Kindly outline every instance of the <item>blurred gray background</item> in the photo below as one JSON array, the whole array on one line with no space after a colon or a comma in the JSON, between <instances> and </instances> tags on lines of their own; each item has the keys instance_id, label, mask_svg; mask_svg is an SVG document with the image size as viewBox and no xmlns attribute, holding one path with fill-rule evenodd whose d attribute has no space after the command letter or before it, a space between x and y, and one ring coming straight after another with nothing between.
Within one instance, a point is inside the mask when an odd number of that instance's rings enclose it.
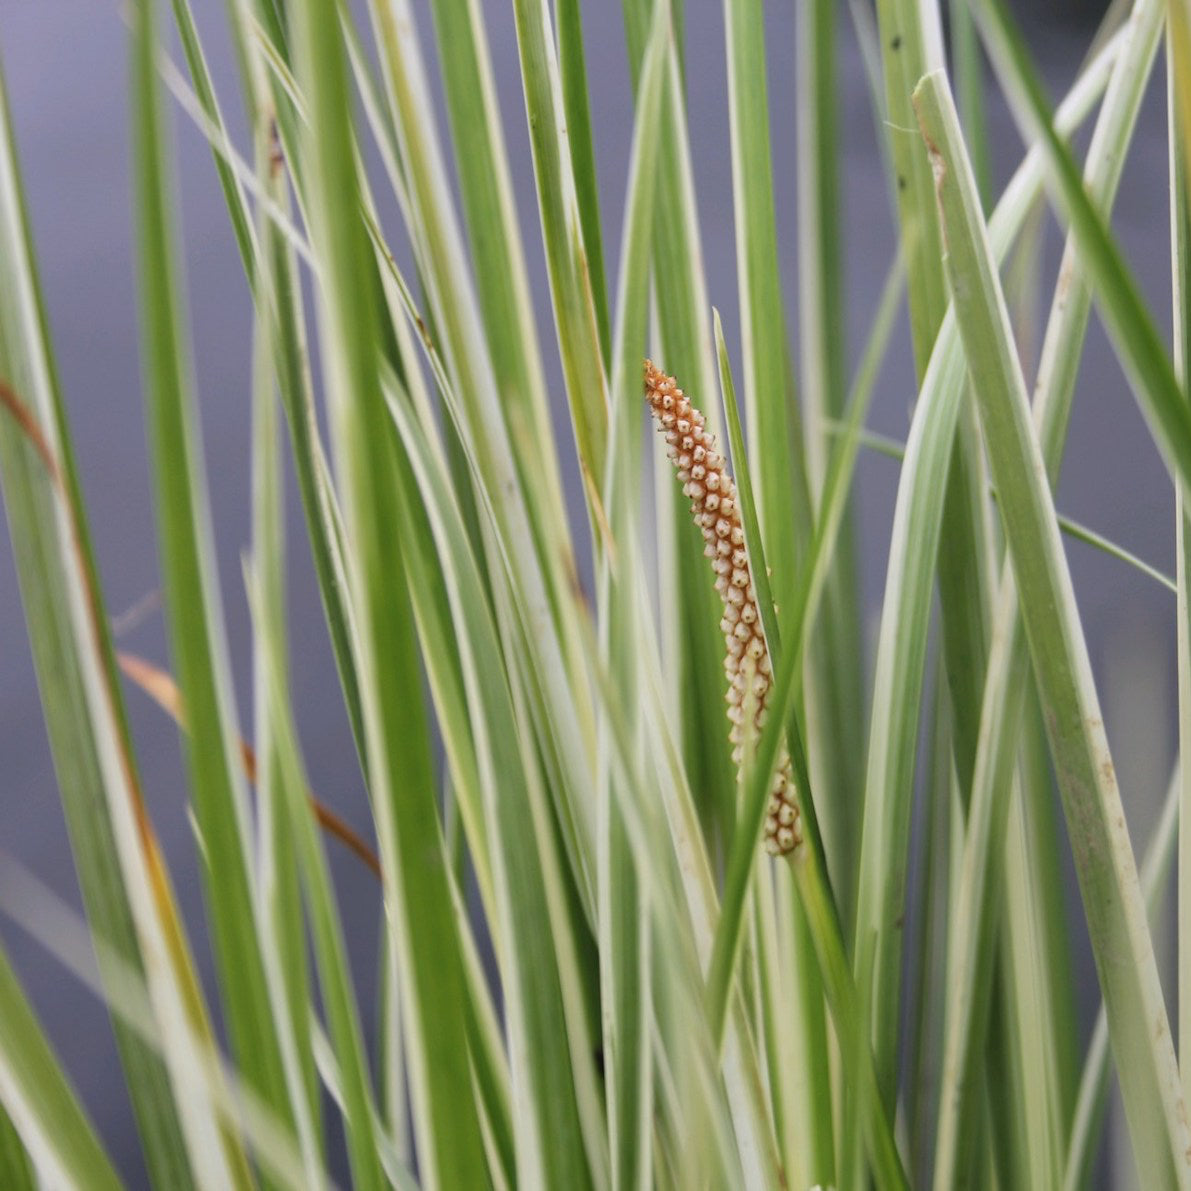
<instances>
[{"instance_id":1,"label":"blurred gray background","mask_svg":"<svg viewBox=\"0 0 1191 1191\"><path fill-rule=\"evenodd\" d=\"M109 608L114 616L149 599L120 645L165 663L161 613L151 605L159 582L142 416L130 217L126 33L117 4L93 0L0 0L0 44L49 314ZM194 356L229 632L245 731L250 732L248 619L239 560L249 541L250 302L207 147L181 114L174 127ZM1175 599L1167 590L1120 563L1074 541L1068 549L1134 839L1146 840L1174 758ZM1094 319L1073 415L1059 508L1168 572L1175 566L1172 487L1098 323ZM0 550L0 844L73 905L79 899L44 731L7 538ZM106 1016L97 1000L10 922L0 920L0 934L119 1168L135 1186L146 1180ZM290 606L294 695L312 786L366 835L370 826L292 489ZM689 115L711 300L720 308L737 359L735 265L722 17L715 0L687 0ZM839 24L849 342L853 360L864 339L896 242L859 52L845 11ZM1158 70L1113 220L1162 327L1170 325L1164 79ZM632 114L619 5L587 4L584 27L608 261L617 260ZM151 811L166 850L207 982L212 968L201 931L202 906L176 730L146 698L132 690L128 698ZM491 43L541 325L552 329L509 0L487 0ZM794 239L793 5L770 3L768 45L782 267L793 332L797 314ZM866 597L874 625L883 587L898 465L867 453L858 466L860 543ZM1082 60L1100 13L1095 6L1043 2L1029 11L1028 35L1055 95L1066 89ZM370 874L331 845L358 977L366 1003L375 984L376 890ZM914 389L907 330L902 325L873 406L870 428L904 440ZM222 4L195 6L223 105L242 148L246 146ZM1002 104L991 106L997 188L1020 158L1020 144ZM1094 969L1082 939L1078 964L1085 1029L1098 1003ZM1061 242L1051 221L1042 258L1042 312L1048 307ZM425 3L416 4L423 38L431 27ZM551 376L563 410L557 360L548 358Z\"/></svg>"}]
</instances>

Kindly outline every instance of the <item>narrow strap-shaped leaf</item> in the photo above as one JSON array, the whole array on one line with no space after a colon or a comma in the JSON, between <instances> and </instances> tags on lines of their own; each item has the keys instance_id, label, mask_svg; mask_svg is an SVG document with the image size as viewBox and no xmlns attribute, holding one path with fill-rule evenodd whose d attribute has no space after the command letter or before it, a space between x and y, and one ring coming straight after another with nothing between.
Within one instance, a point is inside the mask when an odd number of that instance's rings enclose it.
<instances>
[{"instance_id":1,"label":"narrow strap-shaped leaf","mask_svg":"<svg viewBox=\"0 0 1191 1191\"><path fill-rule=\"evenodd\" d=\"M261 191L268 216L259 234L262 269L266 269L273 284L259 295L274 336L273 354L276 377L286 415L293 460L317 581L357 753L364 765L362 716L350 640L352 632L337 525L340 519L334 496L320 478L325 465L311 390L302 296L297 280L296 255L285 180L286 157L281 159L273 158L273 177L267 191ZM247 43L247 85L262 89L268 50L247 9L250 0L237 0L234 10L236 41ZM213 133L212 149L217 161L225 161L224 154L233 152L218 107L207 108ZM202 64L201 49L188 4L175 7L184 45L193 44ZM237 210L241 197L238 187L223 187L233 224L246 217ZM271 152L281 154L290 123L286 110L277 112L278 139ZM251 284L255 274L252 257L241 254ZM257 95L249 110L265 111L264 97ZM289 102L278 86L271 92L274 102ZM196 87L201 89L194 63L190 64ZM267 13L272 11L270 0L259 0Z\"/></svg>"},{"instance_id":2,"label":"narrow strap-shaped leaf","mask_svg":"<svg viewBox=\"0 0 1191 1191\"><path fill-rule=\"evenodd\" d=\"M942 65L943 51L937 0L878 0L877 11L885 89L885 124L894 175L891 183L897 206L906 270L911 329L917 376L924 377L948 302L941 262L941 243L937 216L934 209L929 164L918 140L910 96L921 75Z\"/></svg>"},{"instance_id":3,"label":"narrow strap-shaped leaf","mask_svg":"<svg viewBox=\"0 0 1191 1191\"><path fill-rule=\"evenodd\" d=\"M174 1069L184 1067L186 1095L219 1115L224 1144L216 1142L219 1152L236 1159L234 1174L220 1173L213 1154L191 1151L196 1184L203 1188L250 1188L256 1185L240 1146L251 1147L261 1174L288 1191L306 1187L306 1175L291 1132L241 1077L235 1065L213 1044L209 1027L201 1023L204 1033L198 1037L188 1023L164 1035L154 1019L163 1016L154 1006L152 986L108 950L103 940L94 935L75 910L9 854L0 868L0 910L24 930L93 995L106 1001L109 1010ZM181 1113L184 1129L189 1127L187 1103ZM104 969L102 983L97 969Z\"/></svg>"},{"instance_id":4,"label":"narrow strap-shaped leaf","mask_svg":"<svg viewBox=\"0 0 1191 1191\"><path fill-rule=\"evenodd\" d=\"M1107 1107L1112 1069L1107 1016L1102 1002L1086 1052L1071 1126L1062 1186L1065 1191L1074 1191L1087 1186L1096 1152L1102 1142L1104 1115ZM1140 872L1143 891L1152 928L1158 926L1157 918L1177 850L1181 818L1181 759L1178 758L1159 821L1147 846Z\"/></svg>"},{"instance_id":5,"label":"narrow strap-shaped leaf","mask_svg":"<svg viewBox=\"0 0 1191 1191\"><path fill-rule=\"evenodd\" d=\"M65 1077L20 986L4 951L0 948L0 1102L14 1122L44 1185L94 1188L98 1191L117 1191L122 1185ZM19 1187L19 1170L14 1167L11 1187Z\"/></svg>"},{"instance_id":6,"label":"narrow strap-shaped leaf","mask_svg":"<svg viewBox=\"0 0 1191 1191\"><path fill-rule=\"evenodd\" d=\"M1177 0L1169 5L1169 32L1167 43L1172 277L1173 361L1178 378L1186 394L1191 360L1191 203L1187 148L1191 140L1191 24L1186 3ZM1179 757L1191 759L1191 526L1183 487L1176 485L1176 593ZM1179 767L1178 922L1191 922L1191 761L1182 760ZM1191 946L1183 944L1178 947L1178 999L1179 1057L1184 1099L1191 1097Z\"/></svg>"},{"instance_id":7,"label":"narrow strap-shaped leaf","mask_svg":"<svg viewBox=\"0 0 1191 1191\"><path fill-rule=\"evenodd\" d=\"M495 80L484 24L484 8L473 0L439 0L433 5L463 211L468 229L476 287L498 389L512 428L510 439L522 482L532 498L526 503L543 539L542 555L568 559L572 553L539 342Z\"/></svg>"},{"instance_id":8,"label":"narrow strap-shaped leaf","mask_svg":"<svg viewBox=\"0 0 1191 1191\"><path fill-rule=\"evenodd\" d=\"M35 1191L37 1185L28 1153L9 1115L0 1102L0 1180L14 1191Z\"/></svg>"},{"instance_id":9,"label":"narrow strap-shaped leaf","mask_svg":"<svg viewBox=\"0 0 1191 1191\"><path fill-rule=\"evenodd\" d=\"M345 519L345 553L358 632L356 646L372 802L385 880L385 917L399 957L414 1127L424 1177L431 1186L484 1186L489 1178L467 1061L466 991L443 858L425 713L401 553L390 534L399 517L392 471L397 462L385 425L388 417L380 388L375 351L376 310L371 285L360 285L368 260L353 146L345 61L334 0L310 0L291 9L298 77L309 105L310 123L305 135L307 198L312 243L323 265L319 295L321 357Z\"/></svg>"},{"instance_id":10,"label":"narrow strap-shaped leaf","mask_svg":"<svg viewBox=\"0 0 1191 1191\"><path fill-rule=\"evenodd\" d=\"M885 129L894 176L891 181L899 218L916 376L924 384L947 306L937 215L933 207L929 165L916 131L909 95L920 76L943 63L942 31L938 0L880 0L878 12L886 100ZM944 475L940 547L932 562L938 586L944 671L952 696L947 707L953 719L951 741L963 800L970 785L977 726L976 716L987 651L987 527L981 514L982 476L974 414L965 405L960 412ZM877 924L890 914L901 915L906 907L911 798L909 788L885 800L880 775L887 772L888 757L871 753L889 742L874 731L870 736L870 763L865 785L856 930L858 937L876 931L871 971L858 967L860 990L872 1019L873 1043L885 1102L892 1104L896 1095L902 952L898 933L881 930ZM894 744L911 752L917 735ZM913 733L913 713L904 727Z\"/></svg>"},{"instance_id":11,"label":"narrow strap-shaped leaf","mask_svg":"<svg viewBox=\"0 0 1191 1191\"><path fill-rule=\"evenodd\" d=\"M885 1055L884 1078L889 1080L899 1028L897 975L901 952L908 837L928 632L943 510L937 496L949 473L964 384L963 355L953 315L948 315L942 324L916 403L895 507L873 684L856 934L853 951L860 995L867 996L875 1034L885 1040L883 1052L874 1042L874 1050ZM1041 153L1030 152L1005 190L989 225L998 258L1006 252L1041 187L1043 174ZM1101 93L1120 41L1111 42L1090 64L1060 108L1066 129L1081 120Z\"/></svg>"},{"instance_id":12,"label":"narrow strap-shaped leaf","mask_svg":"<svg viewBox=\"0 0 1191 1191\"><path fill-rule=\"evenodd\" d=\"M605 755L601 757L602 780L599 845L600 977L612 1185L618 1188L644 1188L651 1183L653 1098L651 954L654 948L650 918L640 915L639 902L649 896L650 871L637 869L621 804L626 797ZM656 193L654 164L658 153L663 90L670 35L668 2L661 0L655 7L652 28L640 74L618 285L612 364L612 414L603 500L621 556L635 539L642 457L641 360L644 355ZM629 722L636 725L634 745L639 755L649 746L641 709L639 666L642 627L638 619L639 564L637 558L624 558L617 566L607 551L602 557L599 587L601 651Z\"/></svg>"},{"instance_id":13,"label":"narrow strap-shaped leaf","mask_svg":"<svg viewBox=\"0 0 1191 1191\"><path fill-rule=\"evenodd\" d=\"M226 131L209 71L188 0L172 0L172 6L183 49L199 101L205 113L226 139ZM242 192L227 157L213 148L213 159L243 265L251 283L256 272L257 243Z\"/></svg>"},{"instance_id":14,"label":"narrow strap-shaped leaf","mask_svg":"<svg viewBox=\"0 0 1191 1191\"><path fill-rule=\"evenodd\" d=\"M586 1154L579 1088L590 1077L575 1068L588 1057L572 1053L568 1035L579 1008L568 1000L560 969L574 964L575 942L558 937L566 922L549 908L563 900L551 892L560 871L560 856L544 856L551 833L542 833L545 808L540 778L528 774L523 735L500 659L500 643L459 510L417 425L399 400L391 405L408 462L400 507L404 538L418 540L411 519L426 518L433 537L409 564L411 582L441 586L446 592L451 625L459 645L463 697L475 741L477 776L493 893L490 909L496 926L502 978L508 991L505 1006L510 1047L512 1121L518 1179L523 1182L582 1187L592 1181L591 1168L601 1165Z\"/></svg>"},{"instance_id":15,"label":"narrow strap-shaped leaf","mask_svg":"<svg viewBox=\"0 0 1191 1191\"><path fill-rule=\"evenodd\" d=\"M554 758L566 776L549 784L581 893L587 898L594 859L594 800L585 794L591 779L589 756L572 745L580 739L594 748L591 712L586 684L578 678L572 640L573 619L553 620L552 595L569 590L574 580L562 557L539 544L510 441L514 429L502 408L464 255L462 239L453 216L453 199L439 145L425 114L433 108L408 0L371 5L408 181L409 211L434 324L441 330L441 343L430 340L424 321L411 306L411 315L430 358L461 445L478 467L489 492L501 494L496 507L502 547L520 563L509 575L519 613L530 627L525 640L534 664L534 678L553 723L569 713L573 721L564 733L568 744ZM576 424L589 416L606 425L604 371L596 349L591 367L565 372ZM560 332L560 347L565 363L572 346ZM548 81L526 76L526 89ZM592 482L601 472L597 466L586 474ZM543 48L548 74L552 52ZM582 468L593 466L581 451Z\"/></svg>"},{"instance_id":16,"label":"narrow strap-shaped leaf","mask_svg":"<svg viewBox=\"0 0 1191 1191\"><path fill-rule=\"evenodd\" d=\"M298 748L284 684L284 656L280 632L284 622L265 618L263 601L269 586L263 570L249 578L265 688L262 708L268 722L277 768L275 795L284 803L277 812L285 814L291 839L301 862L301 876L309 915L322 1000L337 1063L344 1127L354 1186L383 1188L376 1120L377 1113L356 1000L351 979L342 922L318 828L306 791L308 787Z\"/></svg>"},{"instance_id":17,"label":"narrow strap-shaped leaf","mask_svg":"<svg viewBox=\"0 0 1191 1191\"><path fill-rule=\"evenodd\" d=\"M924 385L947 305L936 212L931 205L930 167L915 131L909 93L923 72L942 63L942 38L937 0L881 0L877 7L885 85L885 130L893 173L891 183L899 218L916 376ZM904 740L881 736L875 729L882 713L874 700L874 730L870 734L856 904L856 939L876 933L875 947L855 943L859 989L872 1021L872 1042L886 1105L895 1103L901 990L901 933L882 929L881 920L903 913L906 906L911 796L908 786L887 799L881 785L890 758L881 751L887 744L911 754L916 744L916 715L908 715ZM948 707L955 722L950 736L963 793L969 786L976 731L975 717L967 709L976 707L987 652L985 563L987 551L979 504L982 488L974 416L961 414L957 433L950 437L948 461L939 478L944 495L940 530L942 547L931 561L939 591L945 673L953 694Z\"/></svg>"},{"instance_id":18,"label":"narrow strap-shaped leaf","mask_svg":"<svg viewBox=\"0 0 1191 1191\"><path fill-rule=\"evenodd\" d=\"M1130 1126L1143 1179L1156 1186L1191 1179L1191 1140L1138 880L1057 523L1008 318L954 108L942 74L929 75L915 92L915 103L934 172L948 250L947 266L993 476L1001 496L1000 508L1021 601L1024 624L1045 713L1095 956L1106 1000Z\"/></svg>"},{"instance_id":19,"label":"narrow strap-shaped leaf","mask_svg":"<svg viewBox=\"0 0 1191 1191\"><path fill-rule=\"evenodd\" d=\"M1012 575L1006 562L998 595L993 642L984 692L964 860L955 900L948 978L949 1000L935 1171L935 1187L947 1187L956 1179L956 1161L966 1161L980 1110L976 1074L985 1046L984 1041L1003 885L1001 865L1010 810L1009 789L1015 762L1026 682L1026 648ZM1033 414L1052 487L1057 479L1075 383L1080 343L1087 325L1091 294L1073 244L1069 241L1045 338ZM1164 7L1162 0L1144 0L1136 6L1092 140L1086 173L1089 193L1107 208L1115 194L1125 154L1157 48ZM1032 1112L1027 1118L1027 1129L1045 1124L1045 1113ZM1043 1182L1058 1182L1056 1152Z\"/></svg>"},{"instance_id":20,"label":"narrow strap-shaped leaf","mask_svg":"<svg viewBox=\"0 0 1191 1191\"><path fill-rule=\"evenodd\" d=\"M1146 307L1137 281L1084 188L1078 169L1051 116L1043 90L1021 42L1020 35L1001 0L972 0L991 56L1018 118L1043 150L1056 201L1069 221L1099 308L1141 410L1176 482L1191 492L1191 408L1176 377L1169 353Z\"/></svg>"},{"instance_id":21,"label":"narrow strap-shaped leaf","mask_svg":"<svg viewBox=\"0 0 1191 1191\"><path fill-rule=\"evenodd\" d=\"M515 0L514 7L523 85L538 194L539 210L557 335L580 460L591 479L603 476L608 414L607 380L599 340L599 323L586 250L577 184L566 136L566 110L561 73L547 0Z\"/></svg>"},{"instance_id":22,"label":"narrow strap-shaped leaf","mask_svg":"<svg viewBox=\"0 0 1191 1191\"><path fill-rule=\"evenodd\" d=\"M266 941L261 934L252 869L253 845L246 788L240 772L230 672L219 597L198 422L192 396L175 244L171 221L172 204L157 73L156 0L143 0L139 7L134 56L134 126L145 397L156 490L156 512L171 643L179 685L188 710L187 754L197 819L204 843L204 877L230 1035L248 1082L287 1124L293 1120L277 1032L279 1025L268 992L261 953Z\"/></svg>"},{"instance_id":23,"label":"narrow strap-shaped leaf","mask_svg":"<svg viewBox=\"0 0 1191 1191\"><path fill-rule=\"evenodd\" d=\"M589 650L603 698L602 710L613 748L607 753L627 794L620 804L639 871L654 874L642 887L659 916L652 932L655 965L674 964L682 983L677 994L661 985L654 992L669 1005L678 999L689 1017L681 1019L681 1055L674 1051L671 1038L656 1075L659 1096L667 1110L672 1110L667 1083L671 1063L692 1064L704 1082L719 1065L711 1023L703 1009L697 960L712 951L711 933L716 909L710 862L695 824L693 808L664 719L655 713L661 701L661 685L647 673L642 684L651 693L643 709L653 716L650 738L661 747L654 759L666 803L666 826L676 833L666 837L654 817L660 810L649 796L656 786L642 777L632 733L621 713L619 696L592 643ZM735 1131L735 1155L723 1151L724 1137L715 1138L725 1170L740 1167L745 1187L771 1187L781 1160L774 1149L751 1027L740 997L731 1005L723 1047L723 1080ZM692 928L689 952L673 925L689 916ZM687 904L685 914L667 901L667 892L681 888ZM671 859L663 838L674 848L673 865L659 865L658 856ZM697 1003L691 1001L690 979L696 980ZM674 1022L659 1022L658 1029L668 1034ZM703 1083L704 1096L712 1096L713 1089Z\"/></svg>"},{"instance_id":24,"label":"narrow strap-shaped leaf","mask_svg":"<svg viewBox=\"0 0 1191 1191\"><path fill-rule=\"evenodd\" d=\"M149 893L123 865L118 840L122 824L131 827L137 776L114 664L69 430L59 387L26 216L4 86L0 78L0 381L7 385L8 406L0 420L0 462L7 515L61 799L71 837L77 874L89 920L123 962L141 972L143 955L137 932L137 912L153 915ZM149 1170L154 1180L184 1188L191 1185L191 1171L164 1064L117 1019L113 1028ZM22 402L29 425L21 424L15 402ZM34 428L41 441L38 448L27 437ZM138 864L130 851L126 862Z\"/></svg>"},{"instance_id":25,"label":"narrow strap-shaped leaf","mask_svg":"<svg viewBox=\"0 0 1191 1191\"><path fill-rule=\"evenodd\" d=\"M1171 0L1168 6L1168 35L1170 74L1172 92L1169 103L1171 140L1179 142L1178 153L1185 158L1191 158L1191 60L1191 7L1186 0Z\"/></svg>"},{"instance_id":26,"label":"narrow strap-shaped leaf","mask_svg":"<svg viewBox=\"0 0 1191 1191\"><path fill-rule=\"evenodd\" d=\"M610 321L601 232L598 182L591 124L587 74L584 55L580 0L557 0L556 13L560 79L571 163L588 267L588 276L604 358L610 360L612 326Z\"/></svg>"},{"instance_id":27,"label":"narrow strap-shaped leaf","mask_svg":"<svg viewBox=\"0 0 1191 1191\"><path fill-rule=\"evenodd\" d=\"M723 907L708 968L707 997L713 1032L721 1038L742 940L745 904L759 847L761 827L783 736L789 749L805 838L791 862L825 992L839 1036L844 1040L845 1060L853 1094L860 1104L859 1143L868 1147L874 1173L882 1187L903 1187L906 1181L887 1113L883 1105L856 987L848 967L838 906L831 891L795 707L795 689L801 669L803 630L814 573L821 583L826 572L815 565L824 558L825 533L818 532L808 560L811 573L792 594L788 634L791 642L782 650L774 610L765 579L765 553L760 537L747 465L739 470L737 490L767 644L775 667L769 720L756 744L751 771L745 771L741 815L726 871ZM717 336L725 404L739 451L739 431L731 373L717 317Z\"/></svg>"},{"instance_id":28,"label":"narrow strap-shaped leaf","mask_svg":"<svg viewBox=\"0 0 1191 1191\"><path fill-rule=\"evenodd\" d=\"M748 425L750 462L755 473L758 508L766 551L778 591L790 591L800 544L808 540L809 513L794 404L791 400L783 301L779 273L767 83L764 12L760 0L724 0L727 52L737 270L743 353L743 403Z\"/></svg>"},{"instance_id":29,"label":"narrow strap-shaped leaf","mask_svg":"<svg viewBox=\"0 0 1191 1191\"><path fill-rule=\"evenodd\" d=\"M799 374L805 422L806 466L818 514L832 453L829 420L843 415L848 390L845 363L847 349L841 223L836 52L837 5L834 0L812 0L797 7L796 132L798 184ZM853 507L850 501L843 510L828 578L829 598L820 606L808 650L809 665L806 707L809 763L819 797L819 809L829 863L849 934L854 920L855 869L860 840L864 740L863 649Z\"/></svg>"},{"instance_id":30,"label":"narrow strap-shaped leaf","mask_svg":"<svg viewBox=\"0 0 1191 1191\"><path fill-rule=\"evenodd\" d=\"M947 10L950 18L950 49L956 81L957 103L982 202L987 210L991 200L991 166L984 63L975 26L967 0L948 0Z\"/></svg>"},{"instance_id":31,"label":"narrow strap-shaped leaf","mask_svg":"<svg viewBox=\"0 0 1191 1191\"><path fill-rule=\"evenodd\" d=\"M276 946L261 952L274 1004L284 1004L289 1021L278 1036L306 1178L312 1188L321 1185L323 1162L319 1089L308 1022L310 995L306 934L302 909L294 831L286 810L283 765L274 723L274 697L269 681L270 643L264 631L255 632L253 644L254 712L257 800L260 829L259 863L262 914ZM254 324L252 457L253 553L259 588L257 595L269 633L284 638L286 624L284 502L279 441L279 403L274 388L275 368L268 302ZM267 129L257 127L258 170L269 171L271 138ZM268 256L262 260L257 293L269 295L276 284Z\"/></svg>"},{"instance_id":32,"label":"narrow strap-shaped leaf","mask_svg":"<svg viewBox=\"0 0 1191 1191\"><path fill-rule=\"evenodd\" d=\"M654 486L659 507L669 510L668 523L659 517L659 604L671 611L660 623L668 706L679 710L678 731L688 776L707 830L717 829L723 840L729 838L736 809L726 793L733 784L730 747L723 725L722 676L722 636L718 629L719 601L707 578L701 538L690 520L688 503L666 473L660 471ZM672 36L666 67L656 184L658 191L653 232L655 336L653 354L699 398L713 433L720 433L718 410L710 397L716 387L708 295L699 234L699 217L679 59L680 48ZM650 0L629 0L623 7L631 74L637 87L653 10Z\"/></svg>"}]
</instances>

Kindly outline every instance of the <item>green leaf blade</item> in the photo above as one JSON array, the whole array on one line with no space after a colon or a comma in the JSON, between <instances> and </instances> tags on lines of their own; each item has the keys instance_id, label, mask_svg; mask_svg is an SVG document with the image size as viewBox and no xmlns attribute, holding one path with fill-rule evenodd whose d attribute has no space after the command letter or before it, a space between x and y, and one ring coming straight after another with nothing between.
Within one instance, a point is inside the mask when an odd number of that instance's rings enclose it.
<instances>
[{"instance_id":1,"label":"green leaf blade","mask_svg":"<svg viewBox=\"0 0 1191 1191\"><path fill-rule=\"evenodd\" d=\"M1025 387L953 105L941 75L929 75L915 92L919 119L932 160L948 249L947 264L993 475L1002 497L1000 506L1021 599L1024 623L1041 695L1097 963L1104 989L1136 1156L1146 1180L1162 1186L1174 1177L1191 1178L1191 1137L1183 1110L1177 1069L1130 844L1112 768L1042 458L1032 426Z\"/></svg>"}]
</instances>

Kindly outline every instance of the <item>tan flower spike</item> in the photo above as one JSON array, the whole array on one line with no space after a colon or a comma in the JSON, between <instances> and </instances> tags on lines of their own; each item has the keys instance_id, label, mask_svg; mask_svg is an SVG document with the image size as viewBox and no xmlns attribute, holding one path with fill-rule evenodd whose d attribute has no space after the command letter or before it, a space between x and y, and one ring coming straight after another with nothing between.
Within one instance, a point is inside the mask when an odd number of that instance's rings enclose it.
<instances>
[{"instance_id":1,"label":"tan flower spike","mask_svg":"<svg viewBox=\"0 0 1191 1191\"><path fill-rule=\"evenodd\" d=\"M647 360L644 367L645 395L667 443L667 451L705 541L705 552L716 574L715 586L723 601L724 613L720 623L726 642L725 671L730 684L727 696L734 764L742 764L746 708L752 708L755 729L763 726L773 685L771 663L758 612L734 482L717 450L714 436L706 430L702 413L693 406L675 382ZM800 814L795 800L788 753L783 749L774 778L765 823L766 850L773 855L789 854L802 843ZM751 698L745 699L751 683Z\"/></svg>"}]
</instances>

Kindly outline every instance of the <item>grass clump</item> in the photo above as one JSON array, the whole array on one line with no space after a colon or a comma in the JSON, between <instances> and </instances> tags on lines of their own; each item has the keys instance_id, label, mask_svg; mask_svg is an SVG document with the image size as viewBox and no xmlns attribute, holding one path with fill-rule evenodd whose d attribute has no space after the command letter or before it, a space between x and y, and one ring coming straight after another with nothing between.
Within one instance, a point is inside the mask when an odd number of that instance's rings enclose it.
<instances>
[{"instance_id":1,"label":"grass clump","mask_svg":"<svg viewBox=\"0 0 1191 1191\"><path fill-rule=\"evenodd\" d=\"M1081 1186L1092 1181L1110 1073L1119 1080L1134 1162L1145 1187L1191 1186L1188 1029L1174 1045L1148 921L1191 785L1178 777L1139 878L1053 500L1090 311L1097 304L1176 487L1181 727L1191 741L1191 674L1181 505L1191 477L1191 414L1186 398L1185 20L1169 21L1173 351L1166 350L1108 220L1167 21L1166 0L1136 0L1126 21L1113 15L1067 96L1052 114L1016 28L998 0L950 4L950 52L933 2L890 0L851 13L869 63L897 233L889 282L852 378L846 366L835 4L809 0L798 9L799 335L787 343L761 2L724 0L742 368L735 377L704 273L684 66L684 13L674 0L624 0L635 118L615 287L608 289L580 5L516 0L512 7L553 323L537 323L482 6L433 0L433 65L406 0L340 6L332 0L228 0L249 143L230 136L188 0L172 4L187 74L166 63L156 2L132 5L134 182L146 409L170 651L167 667L115 651L41 295L8 111L0 113L0 471L42 700L88 919L83 945L8 857L0 905L93 982L110 1009L150 1180L158 1187L325 1187L345 1169L356 1187ZM222 613L176 236L164 82L210 145L253 303L252 541L243 576L254 629L251 661L233 664ZM6 955L0 950L0 1185L122 1185ZM362 840L309 791L291 676L284 567L287 451L372 819L372 840ZM219 1002L209 1006L141 786L120 671L150 691L182 724ZM864 422L904 298L919 392L901 462L872 682L864 644L853 491ZM999 271L1047 192L1068 238L1031 400ZM379 876L381 993L369 998L352 981L344 905L327 866L326 834L345 839ZM1090 1047L1081 1051L1060 869L1071 854L1105 1006ZM1028 150L1000 197L989 194L984 57L1021 126ZM645 395L678 481L646 445L641 360ZM1181 947L1177 1011L1191 1015L1191 950ZM252 684L252 727L237 722L234 680ZM1180 905L1191 888L1191 850L1176 858ZM1068 138L1096 112L1083 164ZM446 98L447 132L434 120L433 70Z\"/></svg>"}]
</instances>

